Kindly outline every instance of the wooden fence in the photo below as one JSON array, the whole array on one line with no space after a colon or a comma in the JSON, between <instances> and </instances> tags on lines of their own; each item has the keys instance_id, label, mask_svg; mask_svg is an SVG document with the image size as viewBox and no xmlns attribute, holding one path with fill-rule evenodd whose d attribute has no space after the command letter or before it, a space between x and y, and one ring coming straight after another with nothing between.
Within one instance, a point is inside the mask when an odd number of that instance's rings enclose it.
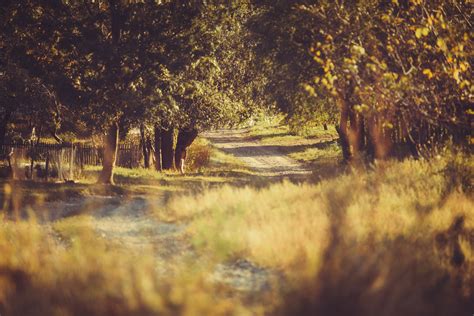
<instances>
[{"instance_id":1,"label":"wooden fence","mask_svg":"<svg viewBox=\"0 0 474 316\"><path fill-rule=\"evenodd\" d=\"M80 143L74 144L19 143L12 143L0 145L0 160L7 161L13 171L13 168L22 175L24 170L26 177L33 177L34 171L40 176L43 174L45 178L52 177L56 177L61 180L68 179L74 179L75 175L83 171L86 165L94 166L98 166L102 164L103 156L103 148ZM119 144L116 166L131 168L136 168L141 166L143 162L143 154L139 145L125 144Z\"/></svg>"}]
</instances>

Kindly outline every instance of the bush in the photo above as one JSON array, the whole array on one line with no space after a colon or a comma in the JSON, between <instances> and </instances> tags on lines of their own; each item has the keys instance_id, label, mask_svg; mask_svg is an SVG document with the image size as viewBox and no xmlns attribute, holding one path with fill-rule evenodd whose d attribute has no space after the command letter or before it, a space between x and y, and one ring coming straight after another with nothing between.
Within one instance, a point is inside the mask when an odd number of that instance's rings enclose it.
<instances>
[{"instance_id":1,"label":"bush","mask_svg":"<svg viewBox=\"0 0 474 316\"><path fill-rule=\"evenodd\" d=\"M209 166L211 154L212 150L208 142L204 139L198 137L188 149L186 163L186 169L192 171L196 171Z\"/></svg>"}]
</instances>

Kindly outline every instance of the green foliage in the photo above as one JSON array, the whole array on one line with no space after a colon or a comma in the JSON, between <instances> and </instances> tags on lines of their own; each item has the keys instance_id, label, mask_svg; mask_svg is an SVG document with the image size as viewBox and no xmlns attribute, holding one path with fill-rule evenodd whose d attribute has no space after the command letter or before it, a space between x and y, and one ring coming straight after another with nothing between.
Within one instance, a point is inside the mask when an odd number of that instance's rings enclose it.
<instances>
[{"instance_id":1,"label":"green foliage","mask_svg":"<svg viewBox=\"0 0 474 316\"><path fill-rule=\"evenodd\" d=\"M342 5L324 1L316 5L300 6L315 16L319 30L319 38L311 48L313 58L319 66L314 79L315 88L309 87L310 92L323 87L326 92L320 101L330 98L341 113L341 128L345 129L345 116L349 116L352 130L358 123L353 117L362 116L375 144L380 138L377 134L389 134L395 142L409 141L424 145L431 146L452 137L458 142L467 142L467 131L470 127L468 109L473 90L471 65L473 48L469 5L467 1L432 1L428 3L421 1L394 1L385 3L378 1L359 1Z\"/></svg>"},{"instance_id":2,"label":"green foliage","mask_svg":"<svg viewBox=\"0 0 474 316\"><path fill-rule=\"evenodd\" d=\"M158 2L86 1L61 1L53 3L28 1L23 4L8 2L1 12L2 20L8 21L8 27L1 33L2 43L1 58L26 70L35 78L50 85L63 104L68 107L68 121L65 127L73 128L85 121L93 131L100 132L113 121L119 121L122 129L127 130L144 122L157 125L204 129L239 121L247 117L255 106L247 96L249 87L243 82L249 79L246 71L252 60L252 52L245 38L246 29L241 26L251 13L250 5L245 1L230 5L223 5L200 3L181 3L177 1Z\"/></svg>"},{"instance_id":3,"label":"green foliage","mask_svg":"<svg viewBox=\"0 0 474 316\"><path fill-rule=\"evenodd\" d=\"M57 98L53 89L36 78L30 76L24 69L20 68L13 64L9 64L2 67L0 65L0 98L2 105L0 109L0 115L2 115L4 132L13 132L8 124L14 123L28 127L37 127L36 133L41 134L41 130L51 132L55 131L59 128L61 120L60 114L63 108L57 101ZM14 137L16 135L9 135Z\"/></svg>"}]
</instances>

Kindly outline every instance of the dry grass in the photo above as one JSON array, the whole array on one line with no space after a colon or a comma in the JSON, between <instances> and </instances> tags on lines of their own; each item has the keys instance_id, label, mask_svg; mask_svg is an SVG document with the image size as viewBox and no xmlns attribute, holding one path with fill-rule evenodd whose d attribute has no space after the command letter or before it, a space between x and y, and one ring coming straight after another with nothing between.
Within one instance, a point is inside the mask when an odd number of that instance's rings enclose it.
<instances>
[{"instance_id":1,"label":"dry grass","mask_svg":"<svg viewBox=\"0 0 474 316\"><path fill-rule=\"evenodd\" d=\"M156 215L161 219L188 223L188 231L198 252L207 255L203 266L188 265L176 267L177 274L165 275L158 272L156 258L145 252L137 252L98 235L91 224L96 218L84 215L58 221L51 225L40 225L33 220L16 222L4 220L0 227L0 315L245 315L249 314L304 315L469 315L474 309L474 207L472 182L474 163L470 157L455 155L430 161L410 160L380 164L369 172L352 172L314 185L285 182L260 188L220 186L230 178L206 174L206 168L200 173L184 177L172 173L164 175L143 170L118 169L117 174L124 185L136 188L147 185L154 189L166 187L189 188L191 182L202 187L201 182L218 182L220 187L199 193L171 197L165 210L157 208ZM270 293L271 301L259 301L257 305L246 306L226 287L211 282L208 277L215 261L244 257L259 265L280 272L284 281L280 292ZM75 186L47 187L39 191L42 197L34 202L51 199L56 189L61 198L85 193L92 194L95 186L80 184ZM5 185L3 209L36 192L35 187ZM233 158L212 150L208 168L228 168ZM13 193L21 190L20 198ZM312 151L311 155L326 155Z\"/></svg>"},{"instance_id":2,"label":"dry grass","mask_svg":"<svg viewBox=\"0 0 474 316\"><path fill-rule=\"evenodd\" d=\"M88 168L80 183L72 184L38 183L19 181L2 183L1 197L0 226L0 315L245 315L259 315L263 308L242 307L242 302L228 286L216 284L210 277L215 261L207 260L205 265L187 261L178 264L171 273L163 273L163 263L153 256L154 250L133 249L98 234L95 230L97 219L89 215L77 215L48 224L39 224L34 219L38 214L22 214L26 218L33 215L33 219L14 221L10 218L17 218L15 210L28 209L28 205L40 206L49 201L74 199L90 195L108 195L121 196L151 194L158 197L164 192L170 193L181 190L202 191L206 186L230 181L229 178L205 173L217 168L212 164L218 164L220 168L228 170L229 164L234 158L216 151L207 142L200 140L191 148L188 157L193 160L194 171L185 177L175 172L161 173L152 170L116 168L118 186L104 187L93 183L100 168Z\"/></svg>"},{"instance_id":3,"label":"dry grass","mask_svg":"<svg viewBox=\"0 0 474 316\"><path fill-rule=\"evenodd\" d=\"M167 218L190 221L189 229L197 246L222 258L247 257L261 265L274 268L284 272L290 282L289 298L276 313L288 314L357 315L374 315L425 314L444 315L472 311L474 299L474 203L471 197L472 187L473 163L469 157L457 156L430 162L422 161L389 162L376 167L374 172L349 174L315 185L297 185L286 182L258 190L247 188L238 189L227 187L194 196L175 198L169 202Z\"/></svg>"},{"instance_id":4,"label":"dry grass","mask_svg":"<svg viewBox=\"0 0 474 316\"><path fill-rule=\"evenodd\" d=\"M226 290L217 287L206 280L201 272L180 270L181 274L171 277L157 273L154 259L147 255L132 253L126 249L108 244L87 228L87 218L82 222L77 220L55 224L56 237L53 237L52 232L33 222L6 222L0 228L0 307L0 314L5 315L176 315L221 315L246 314L238 302L226 297Z\"/></svg>"}]
</instances>

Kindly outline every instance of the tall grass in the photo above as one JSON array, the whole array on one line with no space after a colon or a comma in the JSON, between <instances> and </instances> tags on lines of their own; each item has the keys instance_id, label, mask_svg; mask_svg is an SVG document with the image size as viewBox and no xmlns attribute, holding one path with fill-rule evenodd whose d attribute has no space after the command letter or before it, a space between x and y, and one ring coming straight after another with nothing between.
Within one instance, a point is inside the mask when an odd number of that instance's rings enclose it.
<instances>
[{"instance_id":1,"label":"tall grass","mask_svg":"<svg viewBox=\"0 0 474 316\"><path fill-rule=\"evenodd\" d=\"M5 220L0 224L0 315L241 315L252 314L305 315L469 315L474 309L474 208L472 180L474 173L474 163L470 157L455 155L430 161L411 160L378 164L369 172L352 172L315 184L294 184L288 181L259 188L225 186L196 194L176 195L169 200L165 209L155 210L157 216L165 220L185 222L197 252L205 255L206 266L188 265L176 268L177 273L166 275L162 273L152 252L135 251L98 235L89 222L95 219L90 216L78 216L42 226L33 220L16 222ZM271 301L261 301L259 306L246 307L227 287L212 283L209 277L214 260L232 260L236 258L246 258L283 276L281 291L270 295ZM5 186L10 196L17 187ZM168 177L156 175L157 184ZM146 175L137 170L136 179ZM176 180L190 181L185 177L177 176ZM124 174L128 180L134 175Z\"/></svg>"},{"instance_id":2,"label":"tall grass","mask_svg":"<svg viewBox=\"0 0 474 316\"><path fill-rule=\"evenodd\" d=\"M75 220L72 227L66 222L57 224L55 228L56 236L43 227L33 222L5 222L0 227L0 314L5 315L168 315L224 315L241 314L242 310L238 302L226 297L226 291L217 287L206 280L201 273L193 274L193 270L188 271L182 270L180 274L173 276L168 276L158 273L154 259L149 255L139 254L108 244Z\"/></svg>"},{"instance_id":3,"label":"tall grass","mask_svg":"<svg viewBox=\"0 0 474 316\"><path fill-rule=\"evenodd\" d=\"M389 162L375 166L375 171L367 173L355 172L313 185L306 184L300 185L285 182L262 189L224 187L195 196L178 197L169 201L167 217L187 221L196 245L222 258L247 257L261 265L282 271L289 281L288 298L276 313L288 314L355 315L421 315L425 314L444 315L472 311L474 298L474 203L472 196L473 163L469 157L455 156L432 161L410 160L402 162Z\"/></svg>"}]
</instances>

